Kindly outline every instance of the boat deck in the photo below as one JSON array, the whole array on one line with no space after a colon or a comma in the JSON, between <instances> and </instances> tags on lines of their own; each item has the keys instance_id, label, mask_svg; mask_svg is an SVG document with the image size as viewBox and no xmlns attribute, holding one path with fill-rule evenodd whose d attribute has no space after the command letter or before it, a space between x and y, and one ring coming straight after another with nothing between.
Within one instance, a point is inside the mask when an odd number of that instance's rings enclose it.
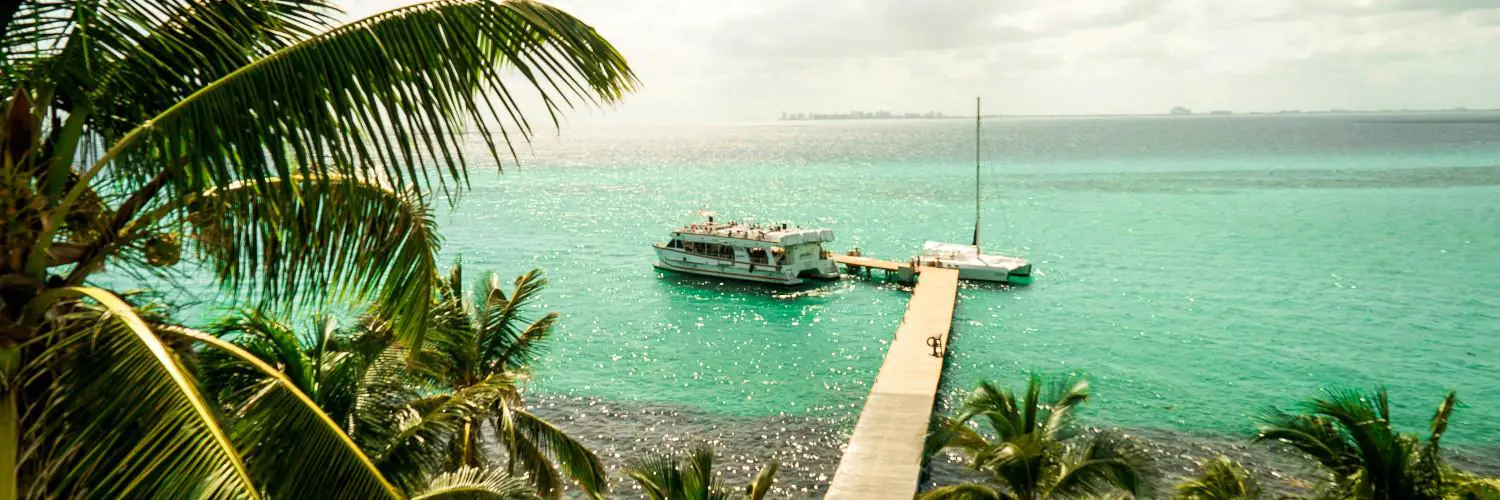
<instances>
[{"instance_id":1,"label":"boat deck","mask_svg":"<svg viewBox=\"0 0 1500 500\"><path fill-rule=\"evenodd\" d=\"M923 460L922 451L942 370L957 294L958 270L921 266L918 280L901 323L898 327L825 498L836 499L910 499L917 488ZM833 260L844 264L894 270L902 264L860 257L832 256Z\"/></svg>"}]
</instances>

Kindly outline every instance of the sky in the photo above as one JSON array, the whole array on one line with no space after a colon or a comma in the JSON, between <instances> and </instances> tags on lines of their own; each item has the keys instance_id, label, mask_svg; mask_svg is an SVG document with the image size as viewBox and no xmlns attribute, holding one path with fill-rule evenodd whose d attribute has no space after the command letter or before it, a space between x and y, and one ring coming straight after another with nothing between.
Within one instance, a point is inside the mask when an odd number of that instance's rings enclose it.
<instances>
[{"instance_id":1,"label":"sky","mask_svg":"<svg viewBox=\"0 0 1500 500\"><path fill-rule=\"evenodd\" d=\"M971 113L974 96L984 97L986 114L1150 114L1181 106L1194 110L1275 111L1286 109L1393 109L1500 108L1500 0L553 0L548 2L595 26L626 57L643 83L639 91L611 110L574 113L574 120L636 123L750 122L776 120L782 112L870 111ZM413 3L409 0L344 0L351 18Z\"/></svg>"}]
</instances>

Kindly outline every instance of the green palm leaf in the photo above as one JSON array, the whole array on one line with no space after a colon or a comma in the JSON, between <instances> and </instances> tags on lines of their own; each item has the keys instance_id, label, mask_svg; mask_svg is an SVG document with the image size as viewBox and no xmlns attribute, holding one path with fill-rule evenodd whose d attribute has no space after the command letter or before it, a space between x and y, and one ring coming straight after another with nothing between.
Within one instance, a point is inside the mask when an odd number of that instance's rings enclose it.
<instances>
[{"instance_id":1,"label":"green palm leaf","mask_svg":"<svg viewBox=\"0 0 1500 500\"><path fill-rule=\"evenodd\" d=\"M32 485L31 495L61 496L224 497L257 497L252 475L191 374L176 354L135 312L131 306L109 291L90 287L56 288L33 300L31 308L69 311L54 324L55 344L22 371L39 375L45 369L56 376L54 393L67 396L40 401L28 441L49 445L29 450L19 458L25 468L28 462L45 465ZM59 302L80 295L93 301L97 306Z\"/></svg>"},{"instance_id":2,"label":"green palm leaf","mask_svg":"<svg viewBox=\"0 0 1500 500\"><path fill-rule=\"evenodd\" d=\"M607 476L601 460L588 448L549 422L529 412L510 404L501 404L497 425L508 445L512 442L518 442L524 446L545 454L544 456L526 456L534 453L524 453L522 463L531 465L525 472L529 474L547 474L544 466L549 467L548 458L555 460L565 474L572 479L589 495L601 498L608 492ZM542 494L555 495L561 489L538 486Z\"/></svg>"},{"instance_id":3,"label":"green palm leaf","mask_svg":"<svg viewBox=\"0 0 1500 500\"><path fill-rule=\"evenodd\" d=\"M204 333L182 328L171 328L172 332L230 354L260 371L267 378L261 389L234 417L234 437L242 448L252 473L261 480L269 495L276 498L296 498L312 491L322 492L327 498L401 498L401 494L388 481L348 435L284 374L234 344Z\"/></svg>"},{"instance_id":4,"label":"green palm leaf","mask_svg":"<svg viewBox=\"0 0 1500 500\"><path fill-rule=\"evenodd\" d=\"M699 500L719 496L726 488L718 481L713 470L714 455L712 449L705 445L698 445L689 450L687 455L683 460L683 475L684 489L690 499Z\"/></svg>"},{"instance_id":5,"label":"green palm leaf","mask_svg":"<svg viewBox=\"0 0 1500 500\"><path fill-rule=\"evenodd\" d=\"M998 388L990 381L982 381L965 401L955 421L967 422L977 417L983 416L997 434L1003 438L1025 434L1020 404L1010 391Z\"/></svg>"},{"instance_id":6,"label":"green palm leaf","mask_svg":"<svg viewBox=\"0 0 1500 500\"><path fill-rule=\"evenodd\" d=\"M476 307L479 320L480 349L485 362L506 370L520 369L535 359L558 316L555 312L535 322L529 322L524 316L525 309L537 299L548 283L540 269L533 269L515 279L513 292L508 296L500 285L498 276L492 272L480 291L484 299Z\"/></svg>"},{"instance_id":7,"label":"green palm leaf","mask_svg":"<svg viewBox=\"0 0 1500 500\"><path fill-rule=\"evenodd\" d=\"M132 186L144 179L160 179L166 192L183 195L247 185L257 192L239 199L269 220L298 209L300 183L270 181L297 177L332 190L359 191L359 183L328 181L345 178L392 185L396 193L439 189L451 194L468 182L460 127L474 125L496 159L495 136L509 142L508 129L528 138L532 129L517 110L515 89L506 87L499 70L511 69L535 90L551 112L579 101L610 104L634 87L634 77L622 57L589 26L557 9L527 0L439 0L385 12L308 38L244 66L198 90L125 134L81 175L51 213L28 262L45 262L53 237L72 208L91 191L91 181L108 167L109 178ZM322 300L328 291L367 290L380 281L381 299L396 297L387 316L404 322L396 327L411 345L421 345L420 319L425 315L431 286L391 286L409 277L430 285L432 265L407 268L364 255L366 266L337 260L345 255L321 255L322 261L300 252L289 252L286 272L257 275L260 268L236 259L247 258L261 265L274 261L231 252L226 263L215 266L219 278L230 286L260 277L266 284L256 291L277 302ZM386 252L410 263L438 238L429 234ZM252 238L239 246L233 238L212 242L208 248L255 246L268 243ZM314 240L306 245L333 253L345 248ZM334 279L298 279L317 274ZM412 235L424 224L411 224Z\"/></svg>"},{"instance_id":8,"label":"green palm leaf","mask_svg":"<svg viewBox=\"0 0 1500 500\"><path fill-rule=\"evenodd\" d=\"M1111 432L1106 432L1090 436L1083 444L1069 443L1069 450L1060 464L1062 469L1051 489L1051 493L1067 498L1104 495L1122 491L1136 497L1148 491L1147 468L1151 462L1150 458L1129 439Z\"/></svg>"},{"instance_id":9,"label":"green palm leaf","mask_svg":"<svg viewBox=\"0 0 1500 500\"><path fill-rule=\"evenodd\" d=\"M117 173L143 179L170 164L158 160L187 157L186 171L175 180L180 192L195 192L240 181L330 173L369 180L386 179L402 191L414 186L437 187L447 191L466 180L459 125L473 125L496 153L487 119L509 119L512 130L529 137L531 126L518 114L514 91L505 85L496 69L511 68L536 91L551 112L576 100L611 103L633 88L634 78L622 57L588 25L555 8L528 1L438 0L389 11L316 35L242 67L175 104L117 141L82 177L85 182L116 156L127 160L115 165ZM503 120L498 135L508 138Z\"/></svg>"},{"instance_id":10,"label":"green palm leaf","mask_svg":"<svg viewBox=\"0 0 1500 500\"><path fill-rule=\"evenodd\" d=\"M653 456L642 459L638 459L627 466L626 473L640 485L650 500L675 500L680 493L684 489L682 473L678 468L673 458L666 456Z\"/></svg>"},{"instance_id":11,"label":"green palm leaf","mask_svg":"<svg viewBox=\"0 0 1500 500\"><path fill-rule=\"evenodd\" d=\"M747 488L747 500L762 500L770 491L774 483L776 473L779 471L779 462L772 461L763 467Z\"/></svg>"},{"instance_id":12,"label":"green palm leaf","mask_svg":"<svg viewBox=\"0 0 1500 500\"><path fill-rule=\"evenodd\" d=\"M275 302L375 299L378 312L411 345L422 344L426 317L432 301L429 290L439 280L436 258L441 239L430 211L414 197L354 179L327 177L319 179L299 178L288 181L270 179L257 183L240 183L187 198L143 216L129 231L173 215L177 207L186 207L196 232L194 248L209 259L226 290L237 291L250 280L259 281L259 297ZM267 190L276 190L293 185L297 202L281 212L258 202Z\"/></svg>"},{"instance_id":13,"label":"green palm leaf","mask_svg":"<svg viewBox=\"0 0 1500 500\"><path fill-rule=\"evenodd\" d=\"M421 493L412 497L413 500L527 500L539 498L522 479L513 477L501 469L487 470L475 468L463 468L456 471L441 474L433 478L430 485Z\"/></svg>"},{"instance_id":14,"label":"green palm leaf","mask_svg":"<svg viewBox=\"0 0 1500 500\"><path fill-rule=\"evenodd\" d=\"M930 457L946 449L951 448L965 451L971 454L975 454L990 445L989 441L977 431L960 421L949 417L934 416L929 426L931 429L924 443L924 456Z\"/></svg>"},{"instance_id":15,"label":"green palm leaf","mask_svg":"<svg viewBox=\"0 0 1500 500\"><path fill-rule=\"evenodd\" d=\"M1318 416L1288 413L1274 408L1267 408L1257 417L1261 424L1256 441L1278 441L1294 447L1330 470L1341 475L1351 475L1357 473L1361 468L1359 455L1329 419Z\"/></svg>"},{"instance_id":16,"label":"green palm leaf","mask_svg":"<svg viewBox=\"0 0 1500 500\"><path fill-rule=\"evenodd\" d=\"M234 337L231 341L241 346L248 344L254 347L244 349L263 361L274 366L289 379L299 390L315 399L318 392L318 385L315 373L317 361L308 356L300 338L291 327L272 318L260 310L245 309L223 318L212 327L213 334L218 338ZM259 374L259 370L253 370L254 366L246 366L255 373Z\"/></svg>"},{"instance_id":17,"label":"green palm leaf","mask_svg":"<svg viewBox=\"0 0 1500 500\"><path fill-rule=\"evenodd\" d=\"M1175 487L1177 498L1184 500L1254 500L1261 497L1263 491L1252 475L1241 465L1222 456L1202 465L1203 471L1197 478L1181 483Z\"/></svg>"},{"instance_id":18,"label":"green palm leaf","mask_svg":"<svg viewBox=\"0 0 1500 500\"><path fill-rule=\"evenodd\" d=\"M1016 498L1008 494L1002 492L993 486L979 483L962 483L962 484L943 486L929 491L920 495L920 500L998 500Z\"/></svg>"},{"instance_id":19,"label":"green palm leaf","mask_svg":"<svg viewBox=\"0 0 1500 500\"><path fill-rule=\"evenodd\" d=\"M386 474L408 491L417 491L427 475L437 473L444 464L443 460L449 455L449 443L463 439L464 426L482 416L496 401L513 393L514 381L505 376L492 376L457 393L432 396L414 401L406 408L399 410L405 414L394 434L386 438L387 445L374 452L374 459Z\"/></svg>"},{"instance_id":20,"label":"green palm leaf","mask_svg":"<svg viewBox=\"0 0 1500 500\"><path fill-rule=\"evenodd\" d=\"M95 131L108 138L117 138L201 88L264 56L332 27L339 9L323 0L157 0L160 19L142 19L132 25L143 29L107 34L102 38L119 42L100 53L89 54L93 58L107 57L103 64L94 60L97 73L92 80L77 82L89 96L92 125ZM121 25L99 25L92 30L123 31ZM118 2L98 2L107 6Z\"/></svg>"}]
</instances>

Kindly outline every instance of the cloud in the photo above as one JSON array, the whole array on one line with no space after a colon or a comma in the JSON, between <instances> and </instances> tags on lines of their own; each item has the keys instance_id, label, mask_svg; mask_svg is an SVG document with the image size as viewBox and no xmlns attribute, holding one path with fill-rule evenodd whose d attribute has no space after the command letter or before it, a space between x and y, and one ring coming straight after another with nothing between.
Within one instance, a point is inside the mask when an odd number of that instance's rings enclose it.
<instances>
[{"instance_id":1,"label":"cloud","mask_svg":"<svg viewBox=\"0 0 1500 500\"><path fill-rule=\"evenodd\" d=\"M1500 57L1500 0L718 0L707 2L687 0L549 0L593 24L627 56L644 82L644 89L607 117L645 121L668 120L711 121L772 119L782 111L844 111L855 109L964 112L973 95L984 95L987 111L1021 114L1161 112L1177 104L1197 109L1274 110L1293 108L1499 107ZM385 7L400 0L359 0L366 7Z\"/></svg>"},{"instance_id":2,"label":"cloud","mask_svg":"<svg viewBox=\"0 0 1500 500\"><path fill-rule=\"evenodd\" d=\"M1030 3L1030 0L935 0L923 2L836 0L810 2L772 0L759 11L722 20L715 28L714 46L728 54L752 57L787 58L824 58L883 57L1001 43L1028 38L1031 34L999 23L1002 15L1016 4Z\"/></svg>"}]
</instances>

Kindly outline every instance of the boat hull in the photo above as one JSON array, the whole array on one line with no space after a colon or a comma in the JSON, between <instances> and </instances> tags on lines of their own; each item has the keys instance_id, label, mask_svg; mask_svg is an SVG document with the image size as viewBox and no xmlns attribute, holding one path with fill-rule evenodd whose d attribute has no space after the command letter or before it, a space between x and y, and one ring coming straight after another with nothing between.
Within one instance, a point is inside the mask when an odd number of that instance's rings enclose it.
<instances>
[{"instance_id":1,"label":"boat hull","mask_svg":"<svg viewBox=\"0 0 1500 500\"><path fill-rule=\"evenodd\" d=\"M782 285L796 285L805 282L804 278L833 279L839 276L836 264L828 260L820 260L784 265L772 265L705 256L663 247L659 245L655 247L658 259L653 265L658 269L721 278Z\"/></svg>"},{"instance_id":2,"label":"boat hull","mask_svg":"<svg viewBox=\"0 0 1500 500\"><path fill-rule=\"evenodd\" d=\"M1030 285L1033 280L1030 264L1016 268L997 267L981 265L961 260L951 260L928 257L923 257L919 259L920 265L958 270L960 279L970 281L980 281L1002 283L1017 285Z\"/></svg>"},{"instance_id":3,"label":"boat hull","mask_svg":"<svg viewBox=\"0 0 1500 500\"><path fill-rule=\"evenodd\" d=\"M708 266L690 264L676 265L659 260L652 265L659 270L684 273L712 277L781 285L796 285L804 282L803 278L792 277L750 274L742 272L737 272L732 269L713 268Z\"/></svg>"}]
</instances>

